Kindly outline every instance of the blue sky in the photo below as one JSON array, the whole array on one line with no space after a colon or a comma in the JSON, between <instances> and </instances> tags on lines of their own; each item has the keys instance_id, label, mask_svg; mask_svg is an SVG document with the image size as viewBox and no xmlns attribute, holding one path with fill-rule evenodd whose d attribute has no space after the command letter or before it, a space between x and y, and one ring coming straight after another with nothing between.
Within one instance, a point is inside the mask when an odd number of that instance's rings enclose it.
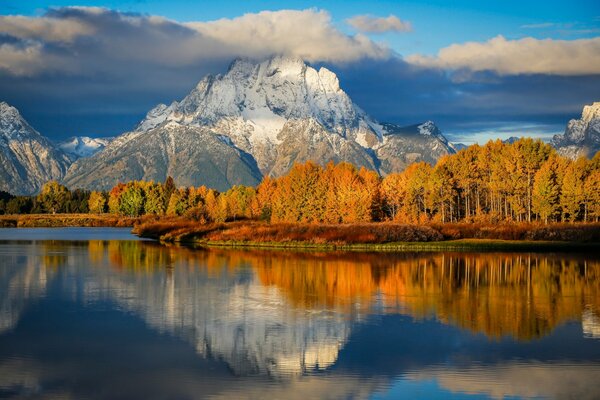
<instances>
[{"instance_id":1,"label":"blue sky","mask_svg":"<svg viewBox=\"0 0 600 400\"><path fill-rule=\"evenodd\" d=\"M12 51L0 65L0 89L5 101L14 102L41 132L56 138L78 134L113 135L129 129L152 104L180 99L206 73L222 72L237 52L200 52L192 58L183 52L168 56L177 62L149 62L140 55L127 60L127 51L117 55L124 34L134 46L148 38L148 42L189 28L190 24L256 15L265 10L312 10L317 20L322 10L328 17L317 22L324 28L306 41L317 40L319 34L342 36L330 46L346 46L354 56L329 55L321 49L314 54L298 48L298 41L290 43L290 51L308 58L313 65L325 64L339 74L343 87L357 103L378 119L401 123L413 123L425 119L434 119L445 132L463 141L482 141L490 137L526 134L546 137L563 129L568 118L576 117L584 104L600 100L600 69L591 53L596 53L600 36L600 6L597 1L426 1L335 1L323 2L291 1L108 1L25 1L4 0L0 6L1 16L23 16L23 20L0 19L0 46ZM391 15L408 24L413 28L376 32L358 28L348 21L358 16L387 17ZM73 6L102 7L117 12L101 17L89 11L75 16L61 7ZM166 33L164 26L149 28L139 22L150 16L161 16L175 23ZM114 34L116 19L135 14L138 20L123 28L121 36ZM536 51L543 62L529 68L526 60L519 67L518 56ZM73 18L92 29L72 37L58 32L69 32ZM31 26L43 20L56 27L31 34ZM246 18L248 28L241 36L249 35L263 21ZM295 16L275 14L278 24L293 24ZM24 53L31 57L32 51L41 58L25 66ZM359 46L351 43L359 36L369 40ZM570 65L561 58L578 53ZM169 51L179 42L163 43ZM472 42L482 46L474 49L464 44ZM264 55L259 48L255 57ZM255 56L245 51L243 56ZM386 82L377 81L383 75Z\"/></svg>"}]
</instances>

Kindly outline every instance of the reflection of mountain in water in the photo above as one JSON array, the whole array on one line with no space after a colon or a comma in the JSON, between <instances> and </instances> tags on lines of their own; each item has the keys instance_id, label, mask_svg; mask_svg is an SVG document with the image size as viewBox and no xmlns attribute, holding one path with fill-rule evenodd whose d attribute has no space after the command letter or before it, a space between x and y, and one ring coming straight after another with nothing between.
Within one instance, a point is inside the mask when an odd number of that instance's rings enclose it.
<instances>
[{"instance_id":1,"label":"reflection of mountain in water","mask_svg":"<svg viewBox=\"0 0 600 400\"><path fill-rule=\"evenodd\" d=\"M61 254L53 251L52 247L45 246L40 253L32 257L23 258L21 254L16 253L0 258L0 334L13 328L28 305L45 295L48 281L54 274L53 266L61 260Z\"/></svg>"},{"instance_id":2,"label":"reflection of mountain in water","mask_svg":"<svg viewBox=\"0 0 600 400\"><path fill-rule=\"evenodd\" d=\"M193 251L138 242L113 242L92 241L76 246L62 246L62 252L46 244L30 245L35 255L9 260L11 268L1 268L0 284L1 326L7 329L14 325L28 301L43 295L49 279L59 277L80 286L71 289L83 294L84 301L114 300L124 309L141 316L154 329L184 338L204 357L224 360L237 375L260 375L281 376L332 367L349 337L352 324L362 320L371 313L402 313L421 318L433 315L440 321L494 337L510 335L519 340L543 337L566 320L582 320L585 335L597 335L597 315L588 310L600 310L600 263L571 256L507 254L321 254L221 251Z\"/></svg>"},{"instance_id":3,"label":"reflection of mountain in water","mask_svg":"<svg viewBox=\"0 0 600 400\"><path fill-rule=\"evenodd\" d=\"M584 337L591 338L600 339L600 317L593 312L594 311L588 309L588 310L584 311L582 317L582 325Z\"/></svg>"},{"instance_id":4,"label":"reflection of mountain in water","mask_svg":"<svg viewBox=\"0 0 600 400\"><path fill-rule=\"evenodd\" d=\"M200 355L225 360L236 375L267 374L273 376L299 373L328 367L335 362L339 350L349 334L349 323L339 313L301 310L290 306L277 288L262 286L251 274L239 276L216 272L213 276L184 263L175 262L175 267L149 274L139 274L128 271L118 274L106 269L95 270L91 285L84 291L90 300L107 294L124 308L142 316L149 325L162 332L168 332L184 338L194 346Z\"/></svg>"}]
</instances>

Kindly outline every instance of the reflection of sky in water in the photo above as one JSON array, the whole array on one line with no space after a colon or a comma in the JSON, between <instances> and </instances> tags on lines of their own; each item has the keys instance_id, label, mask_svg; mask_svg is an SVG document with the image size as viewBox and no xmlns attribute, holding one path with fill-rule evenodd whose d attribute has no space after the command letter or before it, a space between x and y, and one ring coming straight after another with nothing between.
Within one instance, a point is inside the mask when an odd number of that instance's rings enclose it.
<instances>
[{"instance_id":1,"label":"reflection of sky in water","mask_svg":"<svg viewBox=\"0 0 600 400\"><path fill-rule=\"evenodd\" d=\"M240 397L245 398L448 398L556 397L599 398L600 343L597 339L600 263L587 256L477 255L338 255L219 251L193 251L137 242L72 242L0 243L0 398L21 395L84 398Z\"/></svg>"}]
</instances>

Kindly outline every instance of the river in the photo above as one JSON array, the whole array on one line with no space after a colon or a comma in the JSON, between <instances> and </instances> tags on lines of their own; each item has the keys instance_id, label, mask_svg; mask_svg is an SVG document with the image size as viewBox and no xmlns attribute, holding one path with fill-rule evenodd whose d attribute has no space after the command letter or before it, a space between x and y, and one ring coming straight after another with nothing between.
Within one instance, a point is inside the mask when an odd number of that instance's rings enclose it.
<instances>
[{"instance_id":1,"label":"river","mask_svg":"<svg viewBox=\"0 0 600 400\"><path fill-rule=\"evenodd\" d=\"M600 399L600 255L532 253L396 253L298 252L167 247L131 236L128 229L100 228L8 229L0 229L0 398L151 399L239 398L244 399L347 399L446 398L457 399L514 398Z\"/></svg>"}]
</instances>

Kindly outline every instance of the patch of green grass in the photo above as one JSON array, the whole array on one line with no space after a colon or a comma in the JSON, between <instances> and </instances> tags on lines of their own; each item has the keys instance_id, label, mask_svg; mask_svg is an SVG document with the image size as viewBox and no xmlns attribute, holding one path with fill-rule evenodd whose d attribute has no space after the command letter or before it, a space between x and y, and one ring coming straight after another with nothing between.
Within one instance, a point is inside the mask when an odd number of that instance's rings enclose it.
<instances>
[{"instance_id":1,"label":"patch of green grass","mask_svg":"<svg viewBox=\"0 0 600 400\"><path fill-rule=\"evenodd\" d=\"M600 243L544 241L501 240L485 239L461 239L455 240L428 242L398 242L379 244L326 244L306 242L264 242L242 241L216 241L198 240L182 241L181 244L189 244L202 247L262 248L266 249L328 250L363 251L405 251L416 252L423 251L427 252L434 251L538 251L546 252L562 251L597 251L600 247Z\"/></svg>"}]
</instances>

